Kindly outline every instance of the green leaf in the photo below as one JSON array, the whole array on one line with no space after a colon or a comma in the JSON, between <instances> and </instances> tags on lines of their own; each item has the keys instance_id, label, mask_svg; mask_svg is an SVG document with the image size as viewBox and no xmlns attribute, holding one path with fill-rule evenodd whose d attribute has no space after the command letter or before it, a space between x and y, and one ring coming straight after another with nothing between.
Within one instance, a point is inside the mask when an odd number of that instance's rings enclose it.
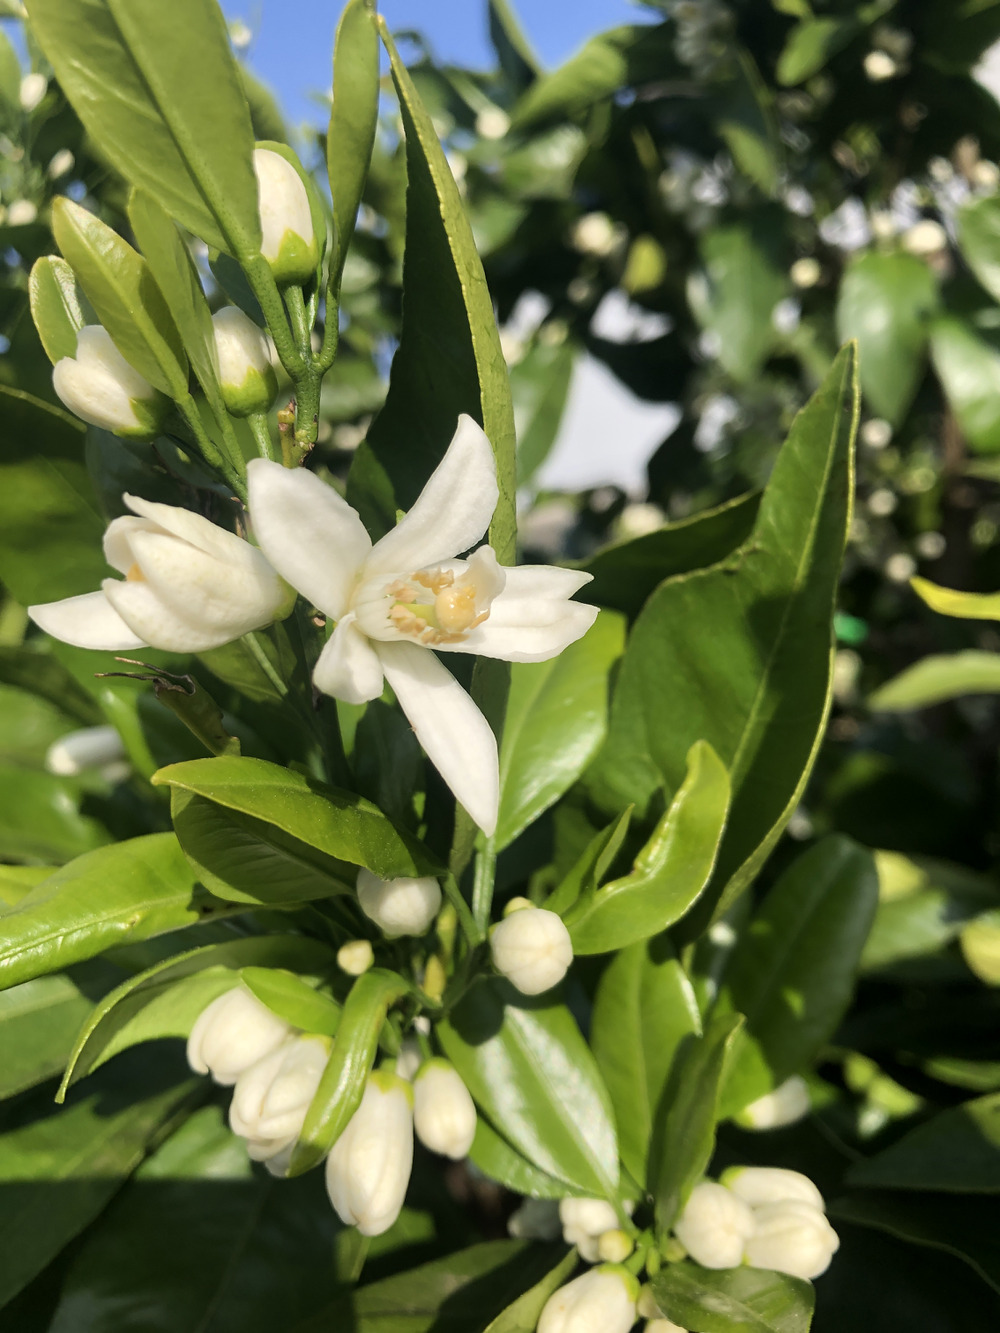
<instances>
[{"instance_id":1,"label":"green leaf","mask_svg":"<svg viewBox=\"0 0 1000 1333\"><path fill-rule=\"evenodd\" d=\"M913 589L931 609L941 614L966 619L1000 620L1000 593L985 594L969 593L942 587L922 578L913 578L910 583Z\"/></svg>"},{"instance_id":2,"label":"green leaf","mask_svg":"<svg viewBox=\"0 0 1000 1333\"><path fill-rule=\"evenodd\" d=\"M564 1182L553 1177L535 1167L510 1144L480 1113L477 1117L476 1131L469 1157L475 1166L491 1179L514 1192L531 1198L562 1199L566 1194L566 1186Z\"/></svg>"},{"instance_id":3,"label":"green leaf","mask_svg":"<svg viewBox=\"0 0 1000 1333\"><path fill-rule=\"evenodd\" d=\"M581 600L616 609L634 620L647 599L663 580L720 562L749 537L758 513L761 495L754 492L674 524L668 524L656 531L600 550L580 565L593 575L593 580L582 592Z\"/></svg>"},{"instance_id":4,"label":"green leaf","mask_svg":"<svg viewBox=\"0 0 1000 1333\"><path fill-rule=\"evenodd\" d=\"M966 650L952 654L933 654L922 659L877 689L868 699L868 707L874 712L904 712L928 707L946 701L974 694L991 694L1000 692L1000 654L978 650Z\"/></svg>"},{"instance_id":5,"label":"green leaf","mask_svg":"<svg viewBox=\"0 0 1000 1333\"><path fill-rule=\"evenodd\" d=\"M714 868L729 809L729 777L720 760L707 742L697 742L688 754L688 774L655 831L637 857L631 871L588 896L581 896L565 915L575 954L605 953L634 944L661 932L684 915L707 885Z\"/></svg>"},{"instance_id":6,"label":"green leaf","mask_svg":"<svg viewBox=\"0 0 1000 1333\"><path fill-rule=\"evenodd\" d=\"M356 979L345 1002L330 1058L306 1116L293 1153L289 1175L299 1175L322 1161L339 1137L361 1102L368 1076L373 1066L380 1034L390 1007L410 991L410 985L396 974L380 968L373 968Z\"/></svg>"},{"instance_id":7,"label":"green leaf","mask_svg":"<svg viewBox=\"0 0 1000 1333\"><path fill-rule=\"evenodd\" d=\"M101 846L109 841L110 834L98 821L82 812L83 790L77 781L11 764L0 764L0 856L14 860L31 859L60 863Z\"/></svg>"},{"instance_id":8,"label":"green leaf","mask_svg":"<svg viewBox=\"0 0 1000 1333\"><path fill-rule=\"evenodd\" d=\"M336 299L373 149L378 113L379 79L379 47L372 0L351 0L343 11L337 28L333 64L333 100L326 143L328 176L333 199L334 237L330 265L330 289Z\"/></svg>"},{"instance_id":9,"label":"green leaf","mask_svg":"<svg viewBox=\"0 0 1000 1333\"><path fill-rule=\"evenodd\" d=\"M742 1021L741 1016L730 1014L714 1018L702 1036L689 1035L680 1046L654 1120L649 1177L655 1204L657 1227L661 1233L667 1232L683 1208L692 1190L705 1173L714 1149L721 1091Z\"/></svg>"},{"instance_id":10,"label":"green leaf","mask_svg":"<svg viewBox=\"0 0 1000 1333\"><path fill-rule=\"evenodd\" d=\"M71 267L65 260L55 256L45 256L34 263L29 276L29 295L32 318L46 353L53 364L63 358L75 356L78 333L85 323L75 276Z\"/></svg>"},{"instance_id":11,"label":"green leaf","mask_svg":"<svg viewBox=\"0 0 1000 1333\"><path fill-rule=\"evenodd\" d=\"M115 945L137 941L203 921L233 909L201 892L174 835L165 833L138 837L84 854L47 877L3 917L4 929L0 949L0 988L5 988L94 956Z\"/></svg>"},{"instance_id":12,"label":"green leaf","mask_svg":"<svg viewBox=\"0 0 1000 1333\"><path fill-rule=\"evenodd\" d=\"M604 739L607 725L608 675L624 647L624 624L619 616L605 611L585 636L554 658L541 663L514 664L500 756L500 804L496 840L498 850L506 846L567 791L591 761Z\"/></svg>"},{"instance_id":13,"label":"green leaf","mask_svg":"<svg viewBox=\"0 0 1000 1333\"><path fill-rule=\"evenodd\" d=\"M969 968L979 980L990 986L1000 986L1000 909L995 909L963 926L960 936L960 944L963 958Z\"/></svg>"},{"instance_id":14,"label":"green leaf","mask_svg":"<svg viewBox=\"0 0 1000 1333\"><path fill-rule=\"evenodd\" d=\"M525 1158L544 1172L566 1182L568 1192L600 1197L615 1197L618 1184L618 1150L611 1102L593 1057L567 1007L546 997L531 1001L502 980L480 980L465 995L436 1030L445 1052L490 1120Z\"/></svg>"},{"instance_id":15,"label":"green leaf","mask_svg":"<svg viewBox=\"0 0 1000 1333\"><path fill-rule=\"evenodd\" d=\"M878 906L878 879L871 853L837 834L823 840L798 857L773 886L734 949L728 965L721 1009L741 1012L747 1020L732 1063L723 1098L723 1114L732 1114L783 1082L791 1074L809 1067L846 1012L852 995L861 954Z\"/></svg>"},{"instance_id":16,"label":"green leaf","mask_svg":"<svg viewBox=\"0 0 1000 1333\"><path fill-rule=\"evenodd\" d=\"M570 870L559 883L545 902L546 909L563 915L583 896L592 895L608 872L623 845L631 823L633 807L626 808L618 818L593 837Z\"/></svg>"},{"instance_id":17,"label":"green leaf","mask_svg":"<svg viewBox=\"0 0 1000 1333\"><path fill-rule=\"evenodd\" d=\"M959 247L963 257L982 285L996 300L1000 301L1000 200L990 194L968 202L958 213L957 222Z\"/></svg>"},{"instance_id":18,"label":"green leaf","mask_svg":"<svg viewBox=\"0 0 1000 1333\"><path fill-rule=\"evenodd\" d=\"M100 708L94 698L65 666L44 649L44 643L36 641L28 645L16 647L0 646L0 682L27 692L51 704L82 727L97 725L102 719Z\"/></svg>"},{"instance_id":19,"label":"green leaf","mask_svg":"<svg viewBox=\"0 0 1000 1333\"><path fill-rule=\"evenodd\" d=\"M874 413L898 426L911 405L924 372L924 359L930 322L939 302L936 278L925 262L904 252L886 253L871 251L852 261L841 282L837 310L837 324L840 338L858 341L861 385L866 399Z\"/></svg>"},{"instance_id":20,"label":"green leaf","mask_svg":"<svg viewBox=\"0 0 1000 1333\"><path fill-rule=\"evenodd\" d=\"M798 85L822 70L833 56L851 41L861 27L854 18L819 18L807 17L791 29L778 59L776 74L778 83L785 87Z\"/></svg>"},{"instance_id":21,"label":"green leaf","mask_svg":"<svg viewBox=\"0 0 1000 1333\"><path fill-rule=\"evenodd\" d=\"M541 1311L551 1295L571 1277L578 1261L575 1251L571 1250L548 1274L522 1295L486 1326L484 1333L534 1333Z\"/></svg>"},{"instance_id":22,"label":"green leaf","mask_svg":"<svg viewBox=\"0 0 1000 1333\"><path fill-rule=\"evenodd\" d=\"M774 197L783 165L783 148L774 109L774 98L749 50L734 43L735 75L720 108L717 123L718 132L728 148L737 169L752 181L767 195Z\"/></svg>"},{"instance_id":23,"label":"green leaf","mask_svg":"<svg viewBox=\"0 0 1000 1333\"><path fill-rule=\"evenodd\" d=\"M940 1191L963 1194L1000 1194L1000 1094L995 1093L941 1112L909 1132L881 1152L855 1162L846 1176L847 1184L863 1188Z\"/></svg>"},{"instance_id":24,"label":"green leaf","mask_svg":"<svg viewBox=\"0 0 1000 1333\"><path fill-rule=\"evenodd\" d=\"M115 982L120 974L108 964L92 962L78 965L65 973L39 977L0 992L0 1042L5 1056L0 1071L0 1099L10 1097L60 1073L71 1050L76 1033L92 1008L94 999Z\"/></svg>"},{"instance_id":25,"label":"green leaf","mask_svg":"<svg viewBox=\"0 0 1000 1333\"><path fill-rule=\"evenodd\" d=\"M784 1274L750 1268L712 1271L686 1261L662 1268L652 1282L654 1296L666 1315L693 1333L809 1333L814 1303L813 1289L810 1283Z\"/></svg>"},{"instance_id":26,"label":"green leaf","mask_svg":"<svg viewBox=\"0 0 1000 1333\"><path fill-rule=\"evenodd\" d=\"M638 1183L646 1181L648 1156L655 1118L677 1052L685 1037L701 1035L701 1021L692 985L665 939L633 945L620 951L602 975L595 998L589 1039L614 1107L618 1129L621 1159L627 1171Z\"/></svg>"},{"instance_id":27,"label":"green leaf","mask_svg":"<svg viewBox=\"0 0 1000 1333\"><path fill-rule=\"evenodd\" d=\"M510 378L517 432L517 483L520 488L528 484L551 450L561 424L577 355L577 346L567 339L557 345L539 344L530 348L524 357L511 369Z\"/></svg>"},{"instance_id":28,"label":"green leaf","mask_svg":"<svg viewBox=\"0 0 1000 1333\"><path fill-rule=\"evenodd\" d=\"M749 883L770 851L800 798L824 730L828 708L833 606L849 517L853 481L852 452L857 409L854 350L842 350L823 385L798 416L776 462L750 539L721 564L665 581L648 600L633 629L614 691L608 742L592 769L594 793L606 808L619 809L630 800L647 810L662 783L668 798L682 785L689 746L705 738L729 769L734 799L712 886L702 901L719 916Z\"/></svg>"},{"instance_id":29,"label":"green leaf","mask_svg":"<svg viewBox=\"0 0 1000 1333\"><path fill-rule=\"evenodd\" d=\"M243 967L239 979L261 1002L286 1021L305 1032L333 1036L337 1031L341 1014L341 1006L330 997L318 991L300 976L283 968L268 965ZM327 969L331 970L336 958L331 953L327 960Z\"/></svg>"},{"instance_id":30,"label":"green leaf","mask_svg":"<svg viewBox=\"0 0 1000 1333\"><path fill-rule=\"evenodd\" d=\"M156 388L174 398L184 398L188 388L187 362L178 332L167 305L144 258L96 216L63 196L53 206L53 231L58 244L106 330L125 359Z\"/></svg>"},{"instance_id":31,"label":"green leaf","mask_svg":"<svg viewBox=\"0 0 1000 1333\"><path fill-rule=\"evenodd\" d=\"M756 377L779 337L771 316L777 304L787 292L787 273L773 255L774 226L769 216L762 215L745 222L710 228L700 236L701 271L692 276L688 293L693 312L704 329L715 337L717 360L737 381L747 384Z\"/></svg>"},{"instance_id":32,"label":"green leaf","mask_svg":"<svg viewBox=\"0 0 1000 1333\"><path fill-rule=\"evenodd\" d=\"M952 317L935 320L931 328L930 345L933 364L963 434L974 452L988 454L1000 453L1000 352L994 344L979 334L965 321Z\"/></svg>"},{"instance_id":33,"label":"green leaf","mask_svg":"<svg viewBox=\"0 0 1000 1333\"><path fill-rule=\"evenodd\" d=\"M32 28L53 67L61 87L87 131L130 184L153 195L171 216L210 245L241 257L258 254L261 241L256 183L251 164L253 140L249 113L221 11L212 0L175 0L167 7L154 0L30 0L27 7Z\"/></svg>"}]
</instances>

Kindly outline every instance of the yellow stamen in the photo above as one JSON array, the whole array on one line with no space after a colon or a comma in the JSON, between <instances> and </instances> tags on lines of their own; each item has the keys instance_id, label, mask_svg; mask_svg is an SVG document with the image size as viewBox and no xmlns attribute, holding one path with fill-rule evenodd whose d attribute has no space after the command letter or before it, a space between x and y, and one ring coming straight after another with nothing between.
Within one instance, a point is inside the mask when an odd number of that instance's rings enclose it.
<instances>
[{"instance_id":1,"label":"yellow stamen","mask_svg":"<svg viewBox=\"0 0 1000 1333\"><path fill-rule=\"evenodd\" d=\"M126 574L126 581L135 582L140 582L145 581L144 576L138 564L134 562L130 567Z\"/></svg>"}]
</instances>

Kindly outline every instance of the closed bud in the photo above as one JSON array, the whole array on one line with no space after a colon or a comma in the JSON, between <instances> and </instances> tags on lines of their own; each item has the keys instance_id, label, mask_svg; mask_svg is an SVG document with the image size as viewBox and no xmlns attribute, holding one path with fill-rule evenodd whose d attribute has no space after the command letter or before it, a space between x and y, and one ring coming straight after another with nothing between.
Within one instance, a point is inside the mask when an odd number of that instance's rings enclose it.
<instances>
[{"instance_id":1,"label":"closed bud","mask_svg":"<svg viewBox=\"0 0 1000 1333\"><path fill-rule=\"evenodd\" d=\"M276 282L304 284L314 276L318 261L318 250L306 188L294 166L280 154L269 149L257 148L253 154L253 166L257 178L262 240L261 252L269 264Z\"/></svg>"},{"instance_id":2,"label":"closed bud","mask_svg":"<svg viewBox=\"0 0 1000 1333\"><path fill-rule=\"evenodd\" d=\"M369 940L360 939L347 942L341 946L336 955L337 963L341 970L351 976L360 976L372 967L374 960L374 951Z\"/></svg>"},{"instance_id":3,"label":"closed bud","mask_svg":"<svg viewBox=\"0 0 1000 1333\"><path fill-rule=\"evenodd\" d=\"M48 90L48 81L44 74L37 72L31 72L21 79L19 90L19 99L22 109L28 112L33 111L40 103Z\"/></svg>"},{"instance_id":4,"label":"closed bud","mask_svg":"<svg viewBox=\"0 0 1000 1333\"><path fill-rule=\"evenodd\" d=\"M559 1202L559 1216L564 1228L570 1228L596 1238L606 1231L614 1229L618 1226L618 1216L613 1206L606 1200L595 1198L565 1198Z\"/></svg>"},{"instance_id":5,"label":"closed bud","mask_svg":"<svg viewBox=\"0 0 1000 1333\"><path fill-rule=\"evenodd\" d=\"M811 1205L794 1200L787 1200L782 1202L766 1204L754 1209L755 1229L745 1246L745 1259L749 1266L783 1272L809 1281L825 1272L839 1246L839 1238L823 1213Z\"/></svg>"},{"instance_id":6,"label":"closed bud","mask_svg":"<svg viewBox=\"0 0 1000 1333\"><path fill-rule=\"evenodd\" d=\"M414 1126L418 1139L430 1150L456 1160L466 1157L471 1149L477 1123L475 1105L462 1079L451 1064L441 1058L433 1058L421 1066L414 1079Z\"/></svg>"},{"instance_id":7,"label":"closed bud","mask_svg":"<svg viewBox=\"0 0 1000 1333\"><path fill-rule=\"evenodd\" d=\"M603 1265L587 1272L557 1290L546 1302L537 1325L537 1333L628 1333L636 1319L636 1305L639 1293L639 1284L636 1278L625 1269L614 1265Z\"/></svg>"},{"instance_id":8,"label":"closed bud","mask_svg":"<svg viewBox=\"0 0 1000 1333\"><path fill-rule=\"evenodd\" d=\"M598 1237L598 1256L603 1261L618 1264L624 1263L633 1252L634 1244L630 1236L623 1229L615 1228L604 1232Z\"/></svg>"},{"instance_id":9,"label":"closed bud","mask_svg":"<svg viewBox=\"0 0 1000 1333\"><path fill-rule=\"evenodd\" d=\"M238 986L218 997L205 1008L194 1023L187 1044L187 1058L191 1069L200 1074L210 1073L217 1083L228 1086L236 1083L239 1076L258 1061L269 1055L285 1042L292 1032L291 1026L274 1014L243 986Z\"/></svg>"},{"instance_id":10,"label":"closed bud","mask_svg":"<svg viewBox=\"0 0 1000 1333\"><path fill-rule=\"evenodd\" d=\"M573 950L569 933L561 918L557 914L545 909L532 907L514 912L493 927L490 936L490 946L494 965L522 994L533 995L547 991L562 980L573 959Z\"/></svg>"},{"instance_id":11,"label":"closed bud","mask_svg":"<svg viewBox=\"0 0 1000 1333\"><path fill-rule=\"evenodd\" d=\"M212 316L214 338L219 368L220 384L225 405L229 412L238 417L267 412L278 392L277 378L269 357L267 341L259 327L237 306L222 308Z\"/></svg>"},{"instance_id":12,"label":"closed bud","mask_svg":"<svg viewBox=\"0 0 1000 1333\"><path fill-rule=\"evenodd\" d=\"M335 1210L345 1225L355 1225L363 1236L381 1235L396 1221L403 1204L411 1170L413 1149L412 1090L406 1081L384 1071L378 1071L369 1077L361 1103L329 1154L326 1166L326 1187Z\"/></svg>"},{"instance_id":13,"label":"closed bud","mask_svg":"<svg viewBox=\"0 0 1000 1333\"><path fill-rule=\"evenodd\" d=\"M793 1075L771 1092L764 1095L745 1107L736 1118L737 1123L745 1127L758 1130L776 1129L795 1122L808 1115L811 1106L807 1083L801 1076Z\"/></svg>"},{"instance_id":14,"label":"closed bud","mask_svg":"<svg viewBox=\"0 0 1000 1333\"><path fill-rule=\"evenodd\" d=\"M438 881L431 877L407 877L385 880L365 869L360 869L357 880L358 900L363 912L376 923L389 939L405 935L420 936L428 931L441 906L441 891Z\"/></svg>"},{"instance_id":15,"label":"closed bud","mask_svg":"<svg viewBox=\"0 0 1000 1333\"><path fill-rule=\"evenodd\" d=\"M236 1081L229 1117L232 1130L248 1140L248 1152L252 1159L266 1162L278 1174L283 1174L328 1060L331 1047L330 1038L313 1035L300 1035L292 1038L245 1070Z\"/></svg>"},{"instance_id":16,"label":"closed bud","mask_svg":"<svg viewBox=\"0 0 1000 1333\"><path fill-rule=\"evenodd\" d=\"M823 1212L825 1206L821 1193L809 1178L798 1172L782 1168L758 1167L733 1167L722 1173L721 1182L726 1188L750 1206L756 1208L762 1205L791 1200L803 1202Z\"/></svg>"},{"instance_id":17,"label":"closed bud","mask_svg":"<svg viewBox=\"0 0 1000 1333\"><path fill-rule=\"evenodd\" d=\"M704 1181L695 1186L674 1229L676 1235L694 1260L705 1268L720 1269L739 1267L742 1262L745 1243L754 1232L754 1220L750 1206L720 1184Z\"/></svg>"},{"instance_id":18,"label":"closed bud","mask_svg":"<svg viewBox=\"0 0 1000 1333\"><path fill-rule=\"evenodd\" d=\"M76 776L84 772L95 770L108 770L108 777L118 773L126 754L121 736L114 727L103 725L76 730L61 737L50 746L45 757L45 766L48 772L62 776Z\"/></svg>"},{"instance_id":19,"label":"closed bud","mask_svg":"<svg viewBox=\"0 0 1000 1333\"><path fill-rule=\"evenodd\" d=\"M685 1329L664 1317L657 1317L647 1322L645 1326L644 1333L688 1333Z\"/></svg>"},{"instance_id":20,"label":"closed bud","mask_svg":"<svg viewBox=\"0 0 1000 1333\"><path fill-rule=\"evenodd\" d=\"M53 367L53 388L64 405L83 421L126 438L149 440L160 434L171 405L169 399L151 386L148 381L125 360L104 328L99 325L88 325L79 330L75 357L62 357Z\"/></svg>"}]
</instances>

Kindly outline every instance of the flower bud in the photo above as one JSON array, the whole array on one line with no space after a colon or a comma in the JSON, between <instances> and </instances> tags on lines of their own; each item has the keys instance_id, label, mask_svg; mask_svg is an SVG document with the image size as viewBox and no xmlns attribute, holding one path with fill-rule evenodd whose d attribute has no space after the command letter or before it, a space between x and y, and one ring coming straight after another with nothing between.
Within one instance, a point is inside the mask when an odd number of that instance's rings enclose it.
<instances>
[{"instance_id":1,"label":"flower bud","mask_svg":"<svg viewBox=\"0 0 1000 1333\"><path fill-rule=\"evenodd\" d=\"M267 341L259 327L239 307L231 306L218 310L212 317L215 346L218 360L221 391L227 410L238 418L265 412L270 408L278 392L277 378L269 357Z\"/></svg>"},{"instance_id":2,"label":"flower bud","mask_svg":"<svg viewBox=\"0 0 1000 1333\"><path fill-rule=\"evenodd\" d=\"M197 1073L210 1073L216 1082L226 1086L234 1084L243 1072L281 1046L291 1034L292 1028L265 1006L245 987L237 986L215 999L201 1012L192 1029L187 1044L187 1057L190 1067Z\"/></svg>"},{"instance_id":3,"label":"flower bud","mask_svg":"<svg viewBox=\"0 0 1000 1333\"><path fill-rule=\"evenodd\" d=\"M763 1205L791 1200L806 1203L823 1212L825 1206L821 1193L809 1178L798 1172L781 1168L757 1167L732 1167L722 1174L721 1183L736 1196L753 1208Z\"/></svg>"},{"instance_id":4,"label":"flower bud","mask_svg":"<svg viewBox=\"0 0 1000 1333\"><path fill-rule=\"evenodd\" d=\"M645 1326L644 1333L687 1333L687 1331L670 1320L663 1317L657 1317L647 1322Z\"/></svg>"},{"instance_id":5,"label":"flower bud","mask_svg":"<svg viewBox=\"0 0 1000 1333\"><path fill-rule=\"evenodd\" d=\"M490 936L490 946L494 965L521 993L535 995L549 990L563 978L573 959L572 944L568 930L559 915L545 909L532 907L516 911L493 927Z\"/></svg>"},{"instance_id":6,"label":"flower bud","mask_svg":"<svg viewBox=\"0 0 1000 1333\"><path fill-rule=\"evenodd\" d=\"M794 1200L762 1205L754 1210L755 1229L745 1246L745 1261L752 1267L773 1270L810 1280L825 1272L839 1246L839 1238L823 1213L811 1205Z\"/></svg>"},{"instance_id":7,"label":"flower bud","mask_svg":"<svg viewBox=\"0 0 1000 1333\"><path fill-rule=\"evenodd\" d=\"M618 1216L613 1206L606 1200L595 1198L574 1198L563 1198L559 1204L559 1216L564 1228L573 1228L589 1236L598 1237L604 1232L616 1228L618 1224Z\"/></svg>"},{"instance_id":8,"label":"flower bud","mask_svg":"<svg viewBox=\"0 0 1000 1333\"><path fill-rule=\"evenodd\" d=\"M304 284L314 276L319 255L306 188L294 166L280 154L269 149L257 148L253 154L253 166L257 178L262 240L261 252L269 264L276 282Z\"/></svg>"},{"instance_id":9,"label":"flower bud","mask_svg":"<svg viewBox=\"0 0 1000 1333\"><path fill-rule=\"evenodd\" d=\"M53 367L53 388L64 405L83 421L127 438L150 440L160 434L170 407L169 399L151 386L146 379L125 360L104 328L98 325L88 325L79 330L75 357L62 357Z\"/></svg>"},{"instance_id":10,"label":"flower bud","mask_svg":"<svg viewBox=\"0 0 1000 1333\"><path fill-rule=\"evenodd\" d=\"M62 776L77 776L85 771L113 769L117 772L126 755L121 736L113 726L102 725L73 731L61 737L50 746L45 757L45 766L48 772Z\"/></svg>"},{"instance_id":11,"label":"flower bud","mask_svg":"<svg viewBox=\"0 0 1000 1333\"><path fill-rule=\"evenodd\" d=\"M44 74L37 72L31 72L21 79L19 90L19 99L22 109L30 113L40 104L48 89L48 80Z\"/></svg>"},{"instance_id":12,"label":"flower bud","mask_svg":"<svg viewBox=\"0 0 1000 1333\"><path fill-rule=\"evenodd\" d=\"M345 1225L355 1225L363 1236L381 1235L394 1223L402 1207L411 1171L413 1150L412 1091L409 1084L395 1075L380 1070L370 1076L360 1105L331 1151L326 1164L326 1187L334 1208Z\"/></svg>"},{"instance_id":13,"label":"flower bud","mask_svg":"<svg viewBox=\"0 0 1000 1333\"><path fill-rule=\"evenodd\" d=\"M745 1243L754 1230L754 1220L750 1206L720 1184L704 1181L694 1187L680 1218L674 1226L675 1233L693 1259L704 1267L714 1269L734 1268L741 1265Z\"/></svg>"},{"instance_id":14,"label":"flower bud","mask_svg":"<svg viewBox=\"0 0 1000 1333\"><path fill-rule=\"evenodd\" d=\"M389 880L384 880L366 869L360 869L357 880L357 894L362 911L379 926L388 939L405 935L420 936L427 932L440 908L442 895L438 881L431 877L407 877Z\"/></svg>"},{"instance_id":15,"label":"flower bud","mask_svg":"<svg viewBox=\"0 0 1000 1333\"><path fill-rule=\"evenodd\" d=\"M639 1284L636 1278L625 1269L614 1265L603 1265L587 1272L557 1290L546 1302L537 1325L537 1333L628 1333L636 1319L636 1304L639 1293Z\"/></svg>"},{"instance_id":16,"label":"flower bud","mask_svg":"<svg viewBox=\"0 0 1000 1333\"><path fill-rule=\"evenodd\" d=\"M423 1062L423 1053L419 1042L413 1037L405 1037L401 1043L399 1053L396 1060L395 1073L402 1078L412 1082Z\"/></svg>"},{"instance_id":17,"label":"flower bud","mask_svg":"<svg viewBox=\"0 0 1000 1333\"><path fill-rule=\"evenodd\" d=\"M20 198L12 202L7 209L6 218L7 225L13 227L30 225L37 220L38 210L34 202L24 198Z\"/></svg>"},{"instance_id":18,"label":"flower bud","mask_svg":"<svg viewBox=\"0 0 1000 1333\"><path fill-rule=\"evenodd\" d=\"M283 1168L287 1166L285 1155L295 1144L329 1058L331 1042L328 1037L298 1034L242 1072L236 1082L229 1115L230 1125L234 1132L248 1140L248 1153L253 1160L272 1162L281 1155Z\"/></svg>"},{"instance_id":19,"label":"flower bud","mask_svg":"<svg viewBox=\"0 0 1000 1333\"><path fill-rule=\"evenodd\" d=\"M342 971L351 976L360 976L372 966L374 961L374 952L370 941L363 939L346 942L338 951L336 957L337 963Z\"/></svg>"},{"instance_id":20,"label":"flower bud","mask_svg":"<svg viewBox=\"0 0 1000 1333\"><path fill-rule=\"evenodd\" d=\"M801 1076L793 1075L778 1087L743 1108L735 1120L742 1126L758 1130L766 1130L782 1127L795 1122L808 1115L811 1106L807 1083Z\"/></svg>"},{"instance_id":21,"label":"flower bud","mask_svg":"<svg viewBox=\"0 0 1000 1333\"><path fill-rule=\"evenodd\" d=\"M466 1157L471 1149L477 1123L475 1105L463 1081L452 1065L443 1059L433 1058L422 1065L416 1075L413 1086L414 1104L414 1128L419 1139L430 1150L456 1160Z\"/></svg>"},{"instance_id":22,"label":"flower bud","mask_svg":"<svg viewBox=\"0 0 1000 1333\"><path fill-rule=\"evenodd\" d=\"M634 1243L629 1235L623 1229L615 1228L603 1232L598 1238L598 1256L602 1261L618 1264L624 1263L632 1253L634 1248Z\"/></svg>"}]
</instances>

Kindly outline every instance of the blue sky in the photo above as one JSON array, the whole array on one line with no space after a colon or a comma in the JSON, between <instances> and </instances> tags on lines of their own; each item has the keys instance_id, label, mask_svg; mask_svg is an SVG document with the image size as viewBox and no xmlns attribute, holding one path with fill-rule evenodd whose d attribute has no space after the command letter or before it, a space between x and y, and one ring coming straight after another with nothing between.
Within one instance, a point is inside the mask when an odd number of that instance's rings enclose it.
<instances>
[{"instance_id":1,"label":"blue sky","mask_svg":"<svg viewBox=\"0 0 1000 1333\"><path fill-rule=\"evenodd\" d=\"M332 38L341 5L331 0L221 0L228 18L242 18L255 33L248 60L254 71L276 91L292 123L320 116L307 94L329 88ZM418 29L424 33L438 58L485 69L495 63L488 36L486 0L380 0L379 6L393 30ZM613 26L652 17L653 12L627 0L518 0L514 0L524 26L544 66L559 65L591 35Z\"/></svg>"}]
</instances>

